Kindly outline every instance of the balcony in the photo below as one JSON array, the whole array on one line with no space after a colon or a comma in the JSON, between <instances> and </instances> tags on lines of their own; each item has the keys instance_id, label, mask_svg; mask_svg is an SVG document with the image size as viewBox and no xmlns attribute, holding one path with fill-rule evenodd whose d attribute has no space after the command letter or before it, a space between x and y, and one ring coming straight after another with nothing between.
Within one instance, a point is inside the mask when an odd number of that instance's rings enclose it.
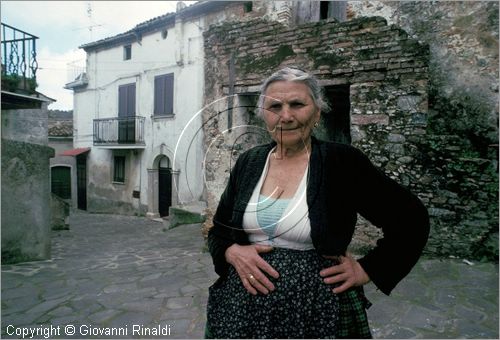
<instances>
[{"instance_id":1,"label":"balcony","mask_svg":"<svg viewBox=\"0 0 500 340\"><path fill-rule=\"evenodd\" d=\"M131 116L129 117L120 117L97 119L93 121L94 125L93 130L93 144L104 148L113 149L141 149L145 148L144 135L144 129L145 117L137 116Z\"/></svg>"},{"instance_id":2,"label":"balcony","mask_svg":"<svg viewBox=\"0 0 500 340\"><path fill-rule=\"evenodd\" d=\"M2 62L1 67L2 90L12 92L29 95L34 94L37 86L36 78L36 74L38 67L36 47L36 41L38 37L3 23L1 25L2 32L1 51Z\"/></svg>"},{"instance_id":3,"label":"balcony","mask_svg":"<svg viewBox=\"0 0 500 340\"><path fill-rule=\"evenodd\" d=\"M86 87L89 82L87 75L85 66L80 66L81 61L79 59L78 61L74 61L67 64L67 77L68 81L65 85L64 88L72 90L80 89Z\"/></svg>"}]
</instances>

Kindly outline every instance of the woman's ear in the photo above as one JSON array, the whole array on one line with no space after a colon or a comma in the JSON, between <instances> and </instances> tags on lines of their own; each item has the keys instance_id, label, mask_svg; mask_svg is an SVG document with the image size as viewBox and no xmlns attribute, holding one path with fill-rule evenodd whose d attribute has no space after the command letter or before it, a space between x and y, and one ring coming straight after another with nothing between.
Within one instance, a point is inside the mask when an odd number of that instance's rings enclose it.
<instances>
[{"instance_id":1,"label":"woman's ear","mask_svg":"<svg viewBox=\"0 0 500 340\"><path fill-rule=\"evenodd\" d=\"M316 120L315 118L316 123L314 124L318 123L319 123L319 122L321 118L321 111L318 107L316 114L315 115Z\"/></svg>"}]
</instances>

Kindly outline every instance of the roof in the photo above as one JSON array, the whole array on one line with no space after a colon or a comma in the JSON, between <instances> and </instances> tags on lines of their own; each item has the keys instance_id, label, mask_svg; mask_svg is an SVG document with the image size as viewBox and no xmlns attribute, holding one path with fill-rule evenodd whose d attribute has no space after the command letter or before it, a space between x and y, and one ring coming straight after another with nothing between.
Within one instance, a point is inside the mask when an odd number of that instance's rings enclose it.
<instances>
[{"instance_id":1,"label":"roof","mask_svg":"<svg viewBox=\"0 0 500 340\"><path fill-rule=\"evenodd\" d=\"M90 151L91 148L89 147L85 147L87 148L78 148L74 149L66 150L59 154L59 156L76 156Z\"/></svg>"},{"instance_id":2,"label":"roof","mask_svg":"<svg viewBox=\"0 0 500 340\"><path fill-rule=\"evenodd\" d=\"M56 100L46 96L36 91L32 94L24 94L20 93L1 90L1 95L2 109L17 109L40 108L42 105L42 103L49 103L56 102Z\"/></svg>"},{"instance_id":3,"label":"roof","mask_svg":"<svg viewBox=\"0 0 500 340\"><path fill-rule=\"evenodd\" d=\"M167 13L163 15L156 17L138 24L132 29L123 33L79 46L87 52L99 49L112 47L120 44L132 42L138 40L140 41L143 34L161 29L175 24L176 15L183 18L199 15L228 5L239 1L212 1L204 0L188 6L176 12Z\"/></svg>"},{"instance_id":4,"label":"roof","mask_svg":"<svg viewBox=\"0 0 500 340\"><path fill-rule=\"evenodd\" d=\"M49 119L48 124L48 133L49 137L72 137L73 135L73 121L71 120L53 120L53 121Z\"/></svg>"}]
</instances>

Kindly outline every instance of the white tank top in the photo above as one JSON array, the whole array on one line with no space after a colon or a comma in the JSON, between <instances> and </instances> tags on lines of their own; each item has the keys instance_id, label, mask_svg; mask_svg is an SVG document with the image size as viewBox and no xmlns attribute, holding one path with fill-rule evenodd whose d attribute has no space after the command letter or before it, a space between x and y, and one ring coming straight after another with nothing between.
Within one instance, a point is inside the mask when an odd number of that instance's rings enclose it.
<instances>
[{"instance_id":1,"label":"white tank top","mask_svg":"<svg viewBox=\"0 0 500 340\"><path fill-rule=\"evenodd\" d=\"M283 200L278 199L275 203L267 201L259 202L259 198L263 197L268 200L277 200L275 199L262 196L260 192L268 171L270 155L274 150L273 148L268 155L264 169L248 203L243 218L243 228L247 233L252 244L256 244L269 245L275 247L302 250L314 249L310 235L310 223L308 215L307 196L307 182L309 167L307 167L296 191L293 197L289 199ZM274 225L263 226L259 225L259 220L265 220L262 216L258 216L258 209L265 209L270 206L271 210L273 206L278 208L285 200L289 201L281 216ZM271 215L277 211L264 212L265 215Z\"/></svg>"}]
</instances>

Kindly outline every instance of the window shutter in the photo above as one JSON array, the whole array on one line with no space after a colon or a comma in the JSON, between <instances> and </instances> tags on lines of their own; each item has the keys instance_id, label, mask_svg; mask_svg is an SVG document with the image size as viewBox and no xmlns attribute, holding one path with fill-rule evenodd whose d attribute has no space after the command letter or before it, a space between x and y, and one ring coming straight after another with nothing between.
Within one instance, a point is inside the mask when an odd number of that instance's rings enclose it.
<instances>
[{"instance_id":1,"label":"window shutter","mask_svg":"<svg viewBox=\"0 0 500 340\"><path fill-rule=\"evenodd\" d=\"M166 74L155 77L154 84L154 115L164 115L173 114L173 99L174 77L174 73Z\"/></svg>"},{"instance_id":2,"label":"window shutter","mask_svg":"<svg viewBox=\"0 0 500 340\"><path fill-rule=\"evenodd\" d=\"M128 87L127 94L127 116L135 116L136 98L136 88L135 84L131 84L126 87Z\"/></svg>"},{"instance_id":3,"label":"window shutter","mask_svg":"<svg viewBox=\"0 0 500 340\"><path fill-rule=\"evenodd\" d=\"M172 114L174 113L173 108L173 102L174 80L174 74L172 73L166 75L166 79L165 89L166 99L165 104L166 114Z\"/></svg>"},{"instance_id":4,"label":"window shutter","mask_svg":"<svg viewBox=\"0 0 500 340\"><path fill-rule=\"evenodd\" d=\"M126 86L120 86L119 89L119 100L118 115L119 117L123 117L127 115L127 90Z\"/></svg>"},{"instance_id":5,"label":"window shutter","mask_svg":"<svg viewBox=\"0 0 500 340\"><path fill-rule=\"evenodd\" d=\"M118 116L120 117L135 116L136 92L136 88L135 83L119 86L119 99Z\"/></svg>"},{"instance_id":6,"label":"window shutter","mask_svg":"<svg viewBox=\"0 0 500 340\"><path fill-rule=\"evenodd\" d=\"M157 115L164 115L165 113L165 108L164 95L165 91L164 78L163 76L157 76L156 78L155 76L154 97L154 102L155 100L154 109L154 114Z\"/></svg>"}]
</instances>

